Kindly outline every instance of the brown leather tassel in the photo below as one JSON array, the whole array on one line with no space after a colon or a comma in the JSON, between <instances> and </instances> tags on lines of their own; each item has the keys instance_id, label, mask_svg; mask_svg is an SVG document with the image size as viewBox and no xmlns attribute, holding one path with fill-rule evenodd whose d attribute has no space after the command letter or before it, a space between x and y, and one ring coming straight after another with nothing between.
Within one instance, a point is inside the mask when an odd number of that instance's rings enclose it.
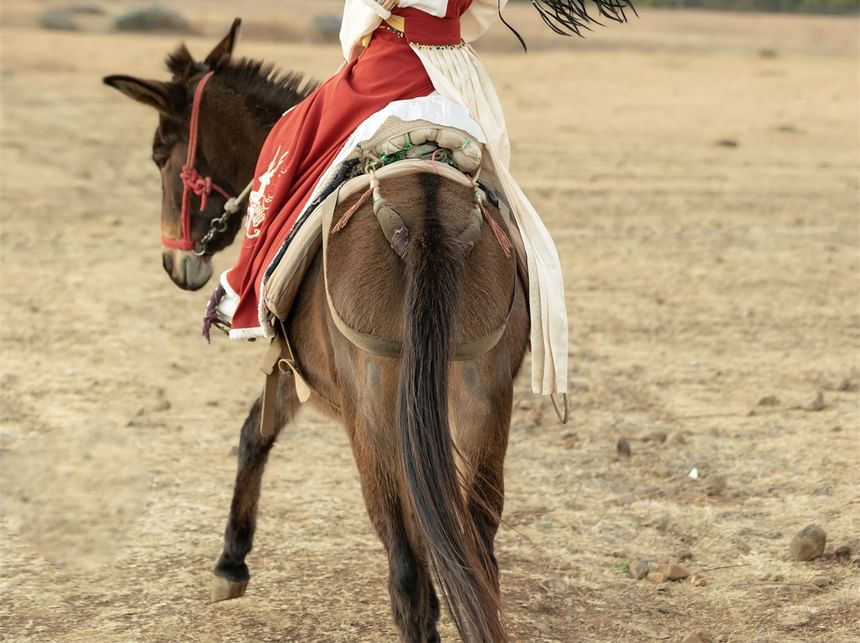
<instances>
[{"instance_id":1,"label":"brown leather tassel","mask_svg":"<svg viewBox=\"0 0 860 643\"><path fill-rule=\"evenodd\" d=\"M339 220L331 229L331 235L339 232L348 225L350 219L369 199L373 193L374 187L372 184L361 196L354 205L349 208Z\"/></svg>"},{"instance_id":2,"label":"brown leather tassel","mask_svg":"<svg viewBox=\"0 0 860 643\"><path fill-rule=\"evenodd\" d=\"M499 244L507 258L511 258L513 248L512 244L508 236L491 215L484 204L482 200L478 200L478 207L483 217L493 232Z\"/></svg>"}]
</instances>

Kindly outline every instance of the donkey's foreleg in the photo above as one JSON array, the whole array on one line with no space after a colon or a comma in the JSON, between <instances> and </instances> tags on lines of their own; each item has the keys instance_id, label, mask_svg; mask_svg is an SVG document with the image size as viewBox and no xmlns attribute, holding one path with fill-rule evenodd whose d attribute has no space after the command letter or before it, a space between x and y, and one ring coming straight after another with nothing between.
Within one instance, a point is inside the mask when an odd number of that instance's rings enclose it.
<instances>
[{"instance_id":1,"label":"donkey's foreleg","mask_svg":"<svg viewBox=\"0 0 860 643\"><path fill-rule=\"evenodd\" d=\"M245 558L252 549L262 477L269 453L281 429L294 414L299 405L290 378L281 378L275 421L274 433L266 438L260 434L261 400L255 402L241 430L238 458L238 466L229 518L226 526L223 551L214 569L214 577L209 599L213 602L240 597L245 592L250 576Z\"/></svg>"}]
</instances>

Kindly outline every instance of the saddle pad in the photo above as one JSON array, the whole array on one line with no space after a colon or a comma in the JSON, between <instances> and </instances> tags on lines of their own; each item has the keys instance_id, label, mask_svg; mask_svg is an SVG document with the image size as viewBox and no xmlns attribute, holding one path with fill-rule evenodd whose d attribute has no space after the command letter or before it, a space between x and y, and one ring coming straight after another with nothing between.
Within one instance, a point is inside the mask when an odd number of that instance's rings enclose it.
<instances>
[{"instance_id":1,"label":"saddle pad","mask_svg":"<svg viewBox=\"0 0 860 643\"><path fill-rule=\"evenodd\" d=\"M435 143L438 147L451 151L453 164L462 172L469 175L474 175L482 165L482 144L464 131L423 120L404 121L394 116L388 118L372 138L360 143L348 159L356 158L370 162L416 148L428 143Z\"/></svg>"},{"instance_id":2,"label":"saddle pad","mask_svg":"<svg viewBox=\"0 0 860 643\"><path fill-rule=\"evenodd\" d=\"M289 247L269 274L262 288L262 298L268 311L278 319L285 320L289 314L298 289L308 269L313 262L321 246L322 238L322 223L327 213L329 219L340 201L364 192L368 189L371 179L370 174L363 174L344 183L325 198L322 203L311 212L307 220L292 239ZM380 181L421 172L432 172L468 186L472 186L472 180L468 177L450 166L422 160L404 160L381 168L375 174Z\"/></svg>"}]
</instances>

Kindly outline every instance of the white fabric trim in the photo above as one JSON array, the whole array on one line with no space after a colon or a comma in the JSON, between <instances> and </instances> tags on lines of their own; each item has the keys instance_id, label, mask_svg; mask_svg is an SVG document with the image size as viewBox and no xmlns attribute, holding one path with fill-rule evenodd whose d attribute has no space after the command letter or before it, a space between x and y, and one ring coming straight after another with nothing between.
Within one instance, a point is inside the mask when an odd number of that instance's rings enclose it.
<instances>
[{"instance_id":1,"label":"white fabric trim","mask_svg":"<svg viewBox=\"0 0 860 643\"><path fill-rule=\"evenodd\" d=\"M440 94L457 103L468 106L471 113L487 134L487 154L513 212L523 238L529 265L532 363L532 391L539 394L564 393L567 387L568 357L568 331L562 270L556 246L539 215L510 173L510 146L503 112L494 88L479 59L470 46L455 48L436 48L412 47L422 62L434 86Z\"/></svg>"},{"instance_id":2,"label":"white fabric trim","mask_svg":"<svg viewBox=\"0 0 860 643\"><path fill-rule=\"evenodd\" d=\"M221 319L228 321L232 319L239 302L239 296L232 288L227 278L228 270L221 273L219 280L220 284L225 290L225 294L216 307L216 311Z\"/></svg>"}]
</instances>

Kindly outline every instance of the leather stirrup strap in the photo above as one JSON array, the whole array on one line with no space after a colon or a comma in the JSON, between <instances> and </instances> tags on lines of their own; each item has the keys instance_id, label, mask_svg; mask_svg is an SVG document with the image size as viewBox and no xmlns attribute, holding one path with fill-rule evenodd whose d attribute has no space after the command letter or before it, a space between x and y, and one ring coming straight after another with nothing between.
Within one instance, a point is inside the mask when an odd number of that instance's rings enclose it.
<instances>
[{"instance_id":1,"label":"leather stirrup strap","mask_svg":"<svg viewBox=\"0 0 860 643\"><path fill-rule=\"evenodd\" d=\"M260 434L263 438L268 438L275 434L275 413L278 391L278 381L281 373L292 377L299 403L305 403L311 396L311 389L299 371L293 351L287 338L277 334L273 339L261 363L260 367L265 375L265 381L262 399Z\"/></svg>"},{"instance_id":2,"label":"leather stirrup strap","mask_svg":"<svg viewBox=\"0 0 860 643\"><path fill-rule=\"evenodd\" d=\"M279 374L278 363L282 356L284 347L280 335L275 335L261 363L260 368L266 376L261 403L260 435L264 438L269 438L274 434L275 414Z\"/></svg>"}]
</instances>

